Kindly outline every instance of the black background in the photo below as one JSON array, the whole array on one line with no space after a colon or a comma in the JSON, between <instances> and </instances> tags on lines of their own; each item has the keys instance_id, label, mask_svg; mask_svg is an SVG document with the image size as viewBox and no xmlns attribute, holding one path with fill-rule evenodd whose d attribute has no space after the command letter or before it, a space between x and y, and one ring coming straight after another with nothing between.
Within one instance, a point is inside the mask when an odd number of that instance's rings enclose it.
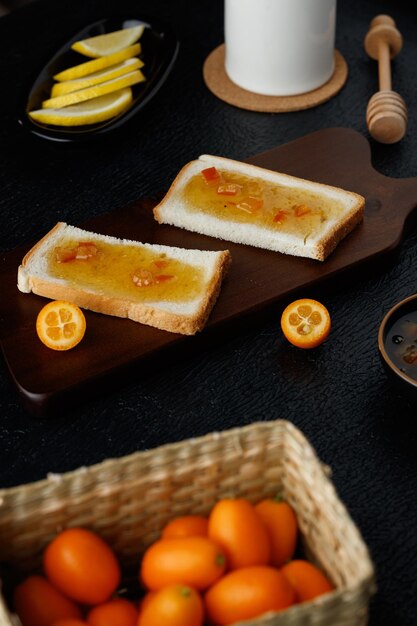
<instances>
[{"instance_id":1,"label":"black background","mask_svg":"<svg viewBox=\"0 0 417 626\"><path fill-rule=\"evenodd\" d=\"M372 17L380 13L391 13L404 37L404 49L393 63L394 89L403 96L411 112L407 135L398 145L384 146L371 141L373 165L384 174L398 178L417 174L417 124L416 117L417 51L415 10L400 2L352 0L339 2L336 45L349 65L349 78L342 92L329 102L308 111L277 115L246 112L219 101L205 88L201 68L209 52L223 41L223 3L217 0L173 1L41 0L0 19L0 220L1 248L5 251L38 238L60 219L75 224L167 188L181 165L204 152L242 159L324 127L349 126L368 136L365 121L366 102L377 88L377 64L366 57L362 43ZM62 472L157 445L257 421L284 418L292 421L309 439L323 462L332 467L334 484L363 535L376 566L378 593L372 603L370 625L417 625L417 454L416 406L399 393L383 372L377 352L377 329L384 314L393 304L416 291L417 232L407 232L397 254L379 267L367 268L305 294L323 301L331 312L333 327L328 341L313 352L292 348L282 337L278 323L284 302L266 319L254 320L201 353L180 357L175 363L163 364L97 399L46 420L36 420L24 411L2 360L0 364L0 487L6 487L42 479L49 472ZM152 103L115 135L101 142L74 146L52 144L22 133L15 118L38 71L64 42L88 23L111 15L156 16L174 25L181 43L179 56L171 75Z\"/></svg>"}]
</instances>

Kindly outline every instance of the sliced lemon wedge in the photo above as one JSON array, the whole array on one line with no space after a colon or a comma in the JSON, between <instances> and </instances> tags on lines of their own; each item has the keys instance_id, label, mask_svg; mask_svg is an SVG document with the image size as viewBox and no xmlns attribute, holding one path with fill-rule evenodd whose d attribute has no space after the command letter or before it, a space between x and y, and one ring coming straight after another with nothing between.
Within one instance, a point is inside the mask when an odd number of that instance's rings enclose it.
<instances>
[{"instance_id":1,"label":"sliced lemon wedge","mask_svg":"<svg viewBox=\"0 0 417 626\"><path fill-rule=\"evenodd\" d=\"M128 73L136 69L142 68L144 64L140 59L133 57L109 68L92 73L83 78L55 83L52 88L51 95L52 97L56 97L92 86L111 80Z\"/></svg>"},{"instance_id":2,"label":"sliced lemon wedge","mask_svg":"<svg viewBox=\"0 0 417 626\"><path fill-rule=\"evenodd\" d=\"M122 50L109 55L94 59L67 69L55 75L53 78L58 81L74 80L88 75L94 72L110 67L127 59L135 56L141 52L141 46L139 42Z\"/></svg>"},{"instance_id":3,"label":"sliced lemon wedge","mask_svg":"<svg viewBox=\"0 0 417 626\"><path fill-rule=\"evenodd\" d=\"M130 88L126 88L118 91L77 104L58 109L41 109L30 112L29 115L33 120L46 124L61 126L79 126L92 124L108 120L127 109L132 101L132 92Z\"/></svg>"},{"instance_id":4,"label":"sliced lemon wedge","mask_svg":"<svg viewBox=\"0 0 417 626\"><path fill-rule=\"evenodd\" d=\"M140 70L136 70L115 79L60 96L48 99L42 102L42 108L55 109L64 107L82 102L105 95L126 87L145 81L145 77Z\"/></svg>"},{"instance_id":5,"label":"sliced lemon wedge","mask_svg":"<svg viewBox=\"0 0 417 626\"><path fill-rule=\"evenodd\" d=\"M144 25L139 25L133 27L115 31L75 42L70 48L88 57L97 58L117 52L133 44L142 36L144 29Z\"/></svg>"}]
</instances>

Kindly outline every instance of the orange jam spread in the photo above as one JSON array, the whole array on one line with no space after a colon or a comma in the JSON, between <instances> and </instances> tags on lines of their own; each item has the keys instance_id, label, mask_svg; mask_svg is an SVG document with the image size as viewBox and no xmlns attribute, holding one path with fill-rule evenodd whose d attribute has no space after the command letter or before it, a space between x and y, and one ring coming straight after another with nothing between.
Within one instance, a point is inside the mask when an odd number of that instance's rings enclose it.
<instances>
[{"instance_id":1,"label":"orange jam spread","mask_svg":"<svg viewBox=\"0 0 417 626\"><path fill-rule=\"evenodd\" d=\"M325 221L337 217L343 209L343 203L334 199L329 199L318 193L273 183L254 177L208 168L190 179L185 187L183 194L189 211L206 213L221 219L242 223L250 223L285 233L292 234L306 238L322 228ZM212 170L216 170L216 177ZM211 172L207 176L204 172Z\"/></svg>"},{"instance_id":2,"label":"orange jam spread","mask_svg":"<svg viewBox=\"0 0 417 626\"><path fill-rule=\"evenodd\" d=\"M126 298L139 302L163 301L180 302L192 300L200 296L204 288L204 275L202 269L169 257L165 254L131 245L123 245L104 242L82 242L65 238L49 253L48 266L51 275L68 281L74 286L105 293L106 296Z\"/></svg>"}]
</instances>

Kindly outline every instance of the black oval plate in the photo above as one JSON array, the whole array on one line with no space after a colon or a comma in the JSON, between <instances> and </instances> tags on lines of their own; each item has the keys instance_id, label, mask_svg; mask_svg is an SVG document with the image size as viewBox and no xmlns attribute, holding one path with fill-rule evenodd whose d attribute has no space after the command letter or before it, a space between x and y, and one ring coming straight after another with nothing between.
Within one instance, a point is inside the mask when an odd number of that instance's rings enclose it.
<instances>
[{"instance_id":1,"label":"black oval plate","mask_svg":"<svg viewBox=\"0 0 417 626\"><path fill-rule=\"evenodd\" d=\"M19 123L28 131L38 136L54 141L69 142L93 139L118 128L147 104L160 88L166 79L172 67L177 55L179 43L172 29L158 20L134 18L126 19L109 18L98 21L84 28L71 38L55 55L42 70L31 88L26 106L19 118ZM140 57L145 63L143 70L147 80L132 87L133 99L128 109L111 119L100 123L77 127L60 127L41 123L33 120L28 116L28 112L41 108L42 101L50 97L51 89L54 83L53 76L60 71L90 59L70 49L71 45L76 41L143 23L146 27L140 40L142 47Z\"/></svg>"}]
</instances>

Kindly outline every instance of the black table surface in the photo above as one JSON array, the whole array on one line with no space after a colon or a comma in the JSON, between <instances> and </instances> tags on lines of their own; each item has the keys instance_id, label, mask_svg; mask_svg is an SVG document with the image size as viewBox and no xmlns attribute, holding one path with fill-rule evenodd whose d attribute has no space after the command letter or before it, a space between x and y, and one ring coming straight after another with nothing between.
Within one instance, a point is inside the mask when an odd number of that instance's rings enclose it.
<instances>
[{"instance_id":1,"label":"black table surface","mask_svg":"<svg viewBox=\"0 0 417 626\"><path fill-rule=\"evenodd\" d=\"M115 3L101 0L41 0L0 19L0 221L1 247L4 252L37 239L59 220L75 224L167 189L181 165L203 152L243 159L322 128L341 126L355 129L368 137L364 116L367 102L377 88L377 66L364 53L363 40L373 16L384 12L392 15L404 37L404 50L393 62L394 89L403 96L411 112L407 135L400 143L386 147L371 140L373 164L381 173L396 177L414 176L417 171L417 49L415 12L403 2L360 0L338 3L336 46L349 64L349 78L341 93L328 102L311 110L277 115L248 112L228 105L213 96L202 81L202 65L209 52L223 41L223 3L219 0L119 0ZM417 232L408 230L397 253L381 264L324 284L305 294L324 302L331 312L333 325L329 339L318 350L302 351L285 342L279 327L281 303L267 316L253 320L199 352L177 357L177 362L164 363L93 400L44 420L37 420L24 411L4 363L0 360L0 488L39 480L51 472L62 472L147 448L261 420L287 418L306 434L321 459L333 469L332 480L368 545L377 571L378 592L371 605L370 625L417 625L417 453L416 407L388 381L378 358L377 329L384 314L393 304L416 291ZM174 26L182 45L174 69L154 101L117 133L101 142L74 146L50 143L20 132L15 115L40 68L61 45L85 25L110 15L147 15L162 18Z\"/></svg>"}]
</instances>

